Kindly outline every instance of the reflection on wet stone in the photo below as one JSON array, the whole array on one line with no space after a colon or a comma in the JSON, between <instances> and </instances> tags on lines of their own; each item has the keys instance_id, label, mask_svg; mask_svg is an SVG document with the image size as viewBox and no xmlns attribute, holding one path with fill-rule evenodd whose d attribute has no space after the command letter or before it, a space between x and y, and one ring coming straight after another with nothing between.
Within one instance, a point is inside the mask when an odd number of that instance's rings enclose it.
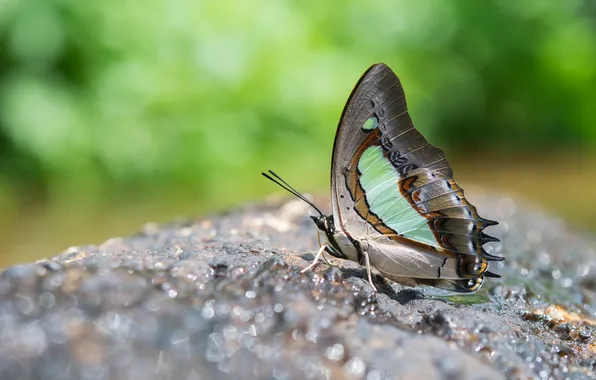
<instances>
[{"instance_id":1,"label":"reflection on wet stone","mask_svg":"<svg viewBox=\"0 0 596 380\"><path fill-rule=\"evenodd\" d=\"M354 263L333 259L337 266L318 265L316 272L299 273L308 263L301 258L316 248L316 238L305 207L293 201L280 205L264 205L197 222L165 226L147 225L143 234L129 238L112 239L102 245L71 248L62 255L40 263L9 268L0 275L0 379L286 379L494 379L507 378L574 379L595 378L596 336L596 273L594 244L566 230L560 222L528 209L510 198L478 196L470 196L486 216L503 220L493 231L503 242L487 244L487 252L506 255L507 261L494 266L505 278L486 282L480 293L471 297L435 297L422 288L414 290L393 283L379 284L380 294L371 293L364 269Z\"/></svg>"}]
</instances>

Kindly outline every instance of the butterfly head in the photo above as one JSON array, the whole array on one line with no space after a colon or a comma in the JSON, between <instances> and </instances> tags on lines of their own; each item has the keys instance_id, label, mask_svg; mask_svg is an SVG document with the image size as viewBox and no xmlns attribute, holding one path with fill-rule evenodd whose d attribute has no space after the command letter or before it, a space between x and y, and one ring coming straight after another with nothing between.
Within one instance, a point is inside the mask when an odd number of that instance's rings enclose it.
<instances>
[{"instance_id":1,"label":"butterfly head","mask_svg":"<svg viewBox=\"0 0 596 380\"><path fill-rule=\"evenodd\" d=\"M323 232L327 235L333 232L333 220L331 216L327 216L320 214L322 215L314 216L316 215L311 215L310 217L316 225L319 230Z\"/></svg>"}]
</instances>

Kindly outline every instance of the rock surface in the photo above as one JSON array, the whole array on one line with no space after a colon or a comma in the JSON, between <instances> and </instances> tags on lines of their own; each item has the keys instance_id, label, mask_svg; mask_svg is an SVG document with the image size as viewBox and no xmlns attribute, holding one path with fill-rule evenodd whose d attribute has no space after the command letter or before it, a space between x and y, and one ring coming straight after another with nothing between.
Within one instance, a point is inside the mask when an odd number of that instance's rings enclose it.
<instances>
[{"instance_id":1,"label":"rock surface","mask_svg":"<svg viewBox=\"0 0 596 380\"><path fill-rule=\"evenodd\" d=\"M483 216L502 222L489 231L502 240L502 245L493 244L493 252L504 253L508 260L490 269L503 275L503 279L487 279L481 291L471 296L439 296L425 288L410 288L375 278L379 293L374 294L365 280L365 270L354 263L336 260L336 268L320 263L314 272L300 274L317 247L315 227L307 216L308 209L298 201L271 202L200 220L164 226L147 225L139 236L112 239L98 246L75 247L52 259L6 269L0 277L0 379L455 379L493 379L508 378L575 379L596 378L596 255L591 240L568 231L562 222L517 205L510 197L469 196Z\"/></svg>"}]
</instances>

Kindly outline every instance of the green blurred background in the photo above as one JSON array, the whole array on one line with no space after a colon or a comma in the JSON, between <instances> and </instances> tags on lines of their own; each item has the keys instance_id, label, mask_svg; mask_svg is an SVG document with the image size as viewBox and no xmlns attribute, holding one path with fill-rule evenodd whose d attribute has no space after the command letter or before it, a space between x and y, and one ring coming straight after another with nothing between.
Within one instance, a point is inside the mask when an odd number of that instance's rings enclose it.
<instances>
[{"instance_id":1,"label":"green blurred background","mask_svg":"<svg viewBox=\"0 0 596 380\"><path fill-rule=\"evenodd\" d=\"M447 151L458 181L535 200L582 230L596 231L594 197L596 185L596 3L588 0L393 1L245 0L212 1L192 0L0 0L0 266L33 260L59 252L69 246L100 241L134 232L145 222L198 215L259 199L278 190L258 174L263 169L274 168L299 189L327 195L331 148L339 114L354 84L367 67L376 62L387 62L403 81L414 122L430 141Z\"/></svg>"}]
</instances>

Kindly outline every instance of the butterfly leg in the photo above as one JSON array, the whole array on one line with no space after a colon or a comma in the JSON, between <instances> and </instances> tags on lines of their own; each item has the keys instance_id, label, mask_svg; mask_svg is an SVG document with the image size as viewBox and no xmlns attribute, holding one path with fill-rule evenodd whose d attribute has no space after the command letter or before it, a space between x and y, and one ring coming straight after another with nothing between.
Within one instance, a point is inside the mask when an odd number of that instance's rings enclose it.
<instances>
[{"instance_id":1,"label":"butterfly leg","mask_svg":"<svg viewBox=\"0 0 596 380\"><path fill-rule=\"evenodd\" d=\"M369 256L367 252L362 252L364 253L367 271L368 279L369 283L375 293L377 290L373 283L372 278L372 269L370 264L370 260Z\"/></svg>"},{"instance_id":2,"label":"butterfly leg","mask_svg":"<svg viewBox=\"0 0 596 380\"><path fill-rule=\"evenodd\" d=\"M304 273L310 270L317 264L321 257L321 256L326 249L328 249L328 244L329 243L325 242L320 247L315 256L314 260L305 268L301 270L301 273Z\"/></svg>"},{"instance_id":3,"label":"butterfly leg","mask_svg":"<svg viewBox=\"0 0 596 380\"><path fill-rule=\"evenodd\" d=\"M334 267L337 265L334 262L327 258L327 257L324 252L322 255L322 257L326 264L327 263L329 266Z\"/></svg>"},{"instance_id":4,"label":"butterfly leg","mask_svg":"<svg viewBox=\"0 0 596 380\"><path fill-rule=\"evenodd\" d=\"M325 252L323 252L322 257L325 262L330 266L335 266L335 265L331 260L326 257ZM320 230L317 234L317 235L319 246L322 246L321 239L321 235Z\"/></svg>"}]
</instances>

